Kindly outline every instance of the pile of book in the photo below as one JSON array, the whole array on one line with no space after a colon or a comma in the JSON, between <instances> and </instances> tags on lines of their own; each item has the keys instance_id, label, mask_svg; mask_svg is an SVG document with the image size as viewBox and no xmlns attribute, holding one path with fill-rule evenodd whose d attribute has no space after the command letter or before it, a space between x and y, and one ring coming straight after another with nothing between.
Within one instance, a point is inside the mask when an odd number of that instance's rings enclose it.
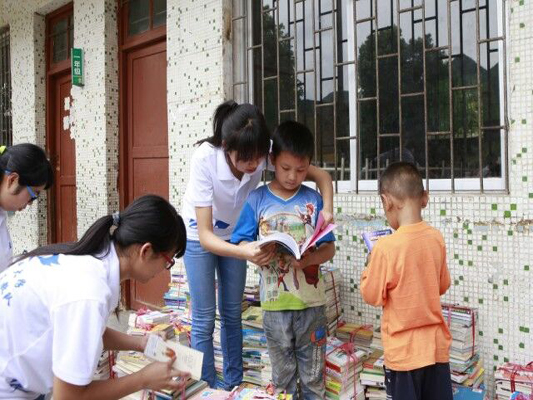
<instances>
[{"instance_id":1,"label":"pile of book","mask_svg":"<svg viewBox=\"0 0 533 400\"><path fill-rule=\"evenodd\" d=\"M135 313L130 313L128 321L128 327L127 334L134 336L144 336L149 333L156 333L166 339L173 339L179 343L188 345L188 328L184 328L180 323L181 314L174 311L175 310L158 311L154 311L147 309L143 309Z\"/></svg>"},{"instance_id":2,"label":"pile of book","mask_svg":"<svg viewBox=\"0 0 533 400\"><path fill-rule=\"evenodd\" d=\"M372 325L364 325L349 323L342 323L337 329L336 336L340 339L345 342L352 342L358 348L362 348L370 351L370 346L372 341L373 335L373 329Z\"/></svg>"},{"instance_id":3,"label":"pile of book","mask_svg":"<svg viewBox=\"0 0 533 400\"><path fill-rule=\"evenodd\" d=\"M339 268L328 266L322 266L321 269L325 292L326 302L325 307L325 311L328 322L328 335L334 335L343 315L340 297L340 292L341 288L340 286L342 278L341 273Z\"/></svg>"},{"instance_id":4,"label":"pile of book","mask_svg":"<svg viewBox=\"0 0 533 400\"><path fill-rule=\"evenodd\" d=\"M170 391L166 390L153 392L148 390L139 391L123 398L127 400L142 400L150 398L151 395L158 399L189 399L197 393L207 387L207 383L203 381L196 381L189 377L184 391ZM118 353L116 362L113 369L117 377L121 377L135 373L152 362L141 353L130 351L131 352L123 351Z\"/></svg>"},{"instance_id":5,"label":"pile of book","mask_svg":"<svg viewBox=\"0 0 533 400\"><path fill-rule=\"evenodd\" d=\"M249 302L252 303L259 303L260 301L260 290L259 285L247 285L245 286L244 295L244 299Z\"/></svg>"},{"instance_id":6,"label":"pile of book","mask_svg":"<svg viewBox=\"0 0 533 400\"><path fill-rule=\"evenodd\" d=\"M353 348L353 344L344 342L335 337L328 337L326 348L326 398L336 400L348 400L353 399L360 400L364 399L364 388L360 381L360 374L364 360L368 359L369 353L362 349Z\"/></svg>"},{"instance_id":7,"label":"pile of book","mask_svg":"<svg viewBox=\"0 0 533 400\"><path fill-rule=\"evenodd\" d=\"M478 347L476 341L476 329L478 313L475 308L457 306L453 305L443 304L442 309L444 319L448 324L452 337L452 342L450 350L450 365L452 382L456 385L473 388L478 388L483 383L484 377L484 369L478 351Z\"/></svg>"},{"instance_id":8,"label":"pile of book","mask_svg":"<svg viewBox=\"0 0 533 400\"><path fill-rule=\"evenodd\" d=\"M218 295L215 294L217 300L215 325L213 337L214 362L218 380L224 383L223 374L223 356L221 342L221 324L218 306ZM246 343L243 343L243 353L244 375L245 382L260 383L257 379L257 372L258 368L255 366L254 351L246 348ZM249 293L244 295L241 306L241 310L244 316L251 304L257 304L249 299L256 296L255 292L259 289L251 286L248 287ZM245 328L243 325L243 334Z\"/></svg>"},{"instance_id":9,"label":"pile of book","mask_svg":"<svg viewBox=\"0 0 533 400\"><path fill-rule=\"evenodd\" d=\"M363 364L363 369L360 375L361 383L366 389L366 399L373 400L386 399L385 381L384 362L384 357L383 350L374 349L367 360Z\"/></svg>"},{"instance_id":10,"label":"pile of book","mask_svg":"<svg viewBox=\"0 0 533 400\"><path fill-rule=\"evenodd\" d=\"M522 393L527 399L529 395L533 397L533 364L523 365L508 362L501 365L497 368L494 375L496 387L495 398L497 400L506 400L510 398L513 393Z\"/></svg>"},{"instance_id":11,"label":"pile of book","mask_svg":"<svg viewBox=\"0 0 533 400\"><path fill-rule=\"evenodd\" d=\"M271 382L272 376L272 368L268 351L266 338L262 322L262 311L260 306L251 306L242 314L243 334L243 381L249 383L260 386L265 387Z\"/></svg>"},{"instance_id":12,"label":"pile of book","mask_svg":"<svg viewBox=\"0 0 533 400\"><path fill-rule=\"evenodd\" d=\"M374 330L371 345L370 344L371 349L384 351L383 350L383 346L381 338L381 326L377 326Z\"/></svg>"},{"instance_id":13,"label":"pile of book","mask_svg":"<svg viewBox=\"0 0 533 400\"><path fill-rule=\"evenodd\" d=\"M169 290L165 293L163 297L166 307L184 313L188 312L190 301L190 293L184 265L180 260L171 268L171 276L169 284Z\"/></svg>"},{"instance_id":14,"label":"pile of book","mask_svg":"<svg viewBox=\"0 0 533 400\"><path fill-rule=\"evenodd\" d=\"M115 361L114 360L116 356L116 352L104 350L98 362L95 372L93 376L93 380L104 380L112 378L112 371L111 367L112 367Z\"/></svg>"}]
</instances>

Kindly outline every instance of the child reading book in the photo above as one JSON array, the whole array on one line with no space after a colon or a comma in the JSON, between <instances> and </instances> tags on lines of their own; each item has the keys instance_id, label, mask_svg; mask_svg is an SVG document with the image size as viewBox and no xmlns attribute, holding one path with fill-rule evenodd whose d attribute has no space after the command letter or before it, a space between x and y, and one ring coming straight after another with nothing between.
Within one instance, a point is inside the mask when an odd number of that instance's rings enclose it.
<instances>
[{"instance_id":1,"label":"child reading book","mask_svg":"<svg viewBox=\"0 0 533 400\"><path fill-rule=\"evenodd\" d=\"M421 212L428 202L428 194L424 189L421 175L415 165L404 162L390 164L382 175L379 184L379 192L387 220L395 232L380 239L373 247L368 265L361 277L361 295L368 304L384 307L381 329L385 362L385 377L387 397L396 400L419 399L452 400L452 392L449 361L449 351L452 337L442 314L440 298L450 286L450 276L446 261L446 247L441 232L424 222Z\"/></svg>"},{"instance_id":2,"label":"child reading book","mask_svg":"<svg viewBox=\"0 0 533 400\"><path fill-rule=\"evenodd\" d=\"M261 278L260 294L263 313L263 323L273 370L273 382L278 390L296 394L296 385L299 378L304 399L325 399L323 372L327 325L327 320L324 312L325 296L323 283L320 279L319 265L331 259L335 254L334 236L330 231L298 259L283 246L279 246L274 261L259 267ZM272 182L253 191L244 206L232 236L232 242L243 244L267 237L276 233L287 233L301 246L314 234L318 216L322 207L322 199L318 192L303 185L313 154L314 145L312 133L301 123L289 121L281 124L274 133L271 161L275 169L275 177Z\"/></svg>"}]
</instances>

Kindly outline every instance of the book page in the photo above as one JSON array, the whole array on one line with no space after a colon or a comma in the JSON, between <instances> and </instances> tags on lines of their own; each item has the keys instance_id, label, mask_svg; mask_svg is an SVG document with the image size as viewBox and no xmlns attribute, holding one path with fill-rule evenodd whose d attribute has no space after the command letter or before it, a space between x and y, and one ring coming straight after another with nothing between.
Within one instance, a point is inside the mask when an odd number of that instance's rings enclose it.
<instances>
[{"instance_id":1,"label":"book page","mask_svg":"<svg viewBox=\"0 0 533 400\"><path fill-rule=\"evenodd\" d=\"M307 239L301 247L301 252L302 254L309 248L315 245L319 240L332 231L336 228L336 224L328 224L325 228L321 229L322 225L324 221L322 214L319 214L315 229L312 236Z\"/></svg>"},{"instance_id":2,"label":"book page","mask_svg":"<svg viewBox=\"0 0 533 400\"><path fill-rule=\"evenodd\" d=\"M259 241L259 244L261 247L269 243L274 242L282 245L294 255L296 259L300 259L301 255L299 247L293 237L285 233L277 232L273 232L275 233L270 234Z\"/></svg>"},{"instance_id":3,"label":"book page","mask_svg":"<svg viewBox=\"0 0 533 400\"><path fill-rule=\"evenodd\" d=\"M169 360L170 357L176 356L176 360L173 365L173 368L180 371L190 373L192 378L196 380L200 380L203 360L203 353L175 342L165 342L162 338L157 335L149 335L148 341L144 351L145 355L153 360L165 362Z\"/></svg>"}]
</instances>

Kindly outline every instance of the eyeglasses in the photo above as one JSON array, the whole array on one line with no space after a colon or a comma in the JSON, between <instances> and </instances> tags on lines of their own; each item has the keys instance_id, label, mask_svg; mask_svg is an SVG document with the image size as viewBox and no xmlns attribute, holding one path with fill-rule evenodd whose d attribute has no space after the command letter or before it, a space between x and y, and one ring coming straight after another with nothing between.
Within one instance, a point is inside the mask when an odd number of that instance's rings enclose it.
<instances>
[{"instance_id":1,"label":"eyeglasses","mask_svg":"<svg viewBox=\"0 0 533 400\"><path fill-rule=\"evenodd\" d=\"M25 185L28 192L30 196L30 200L28 202L29 204L33 203L37 198L38 200L38 194L36 194L34 190L28 185ZM3 171L8 175L12 173L12 171L6 170Z\"/></svg>"},{"instance_id":2,"label":"eyeglasses","mask_svg":"<svg viewBox=\"0 0 533 400\"><path fill-rule=\"evenodd\" d=\"M30 200L29 202L30 204L37 199L38 199L38 194L36 194L34 190L28 185L26 185L27 190L30 196Z\"/></svg>"},{"instance_id":3,"label":"eyeglasses","mask_svg":"<svg viewBox=\"0 0 533 400\"><path fill-rule=\"evenodd\" d=\"M168 271L169 270L175 265L175 257L171 258L166 255L167 254L161 253L163 257L167 262L169 264L165 267Z\"/></svg>"}]
</instances>

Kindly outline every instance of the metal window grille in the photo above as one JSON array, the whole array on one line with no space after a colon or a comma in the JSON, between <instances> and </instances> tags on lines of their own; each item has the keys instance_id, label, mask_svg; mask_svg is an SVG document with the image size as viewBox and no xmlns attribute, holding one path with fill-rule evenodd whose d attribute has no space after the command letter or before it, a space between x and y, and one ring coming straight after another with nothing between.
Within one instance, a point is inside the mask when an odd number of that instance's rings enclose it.
<instances>
[{"instance_id":1,"label":"metal window grille","mask_svg":"<svg viewBox=\"0 0 533 400\"><path fill-rule=\"evenodd\" d=\"M506 0L265 0L257 1L233 0L233 96L235 100L253 102L263 110L270 128L289 118L305 123L315 134L315 163L333 174L337 191L363 190L377 187L376 179L390 162L404 160L416 163L424 175L426 188L450 190L475 189L481 191L508 188L507 160L508 136L506 89Z\"/></svg>"},{"instance_id":2,"label":"metal window grille","mask_svg":"<svg viewBox=\"0 0 533 400\"><path fill-rule=\"evenodd\" d=\"M0 30L0 145L10 146L12 143L12 134L11 89L10 58L10 42L9 29Z\"/></svg>"}]
</instances>

